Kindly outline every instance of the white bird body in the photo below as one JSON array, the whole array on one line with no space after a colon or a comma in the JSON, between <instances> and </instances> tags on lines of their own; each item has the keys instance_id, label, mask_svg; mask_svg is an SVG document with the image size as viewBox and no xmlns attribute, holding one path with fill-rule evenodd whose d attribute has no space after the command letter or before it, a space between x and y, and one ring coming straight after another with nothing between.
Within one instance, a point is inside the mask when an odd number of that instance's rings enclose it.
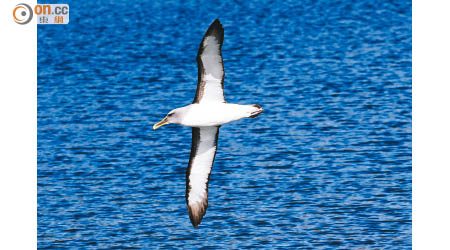
<instances>
[{"instance_id":1,"label":"white bird body","mask_svg":"<svg viewBox=\"0 0 450 250\"><path fill-rule=\"evenodd\" d=\"M216 126L220 126L224 124L244 118L248 118L262 111L261 107L254 105L246 105L223 103L212 103L192 104L178 109L183 109L183 115L179 123L181 125L189 127L199 127ZM175 112L179 111L176 108Z\"/></svg>"}]
</instances>

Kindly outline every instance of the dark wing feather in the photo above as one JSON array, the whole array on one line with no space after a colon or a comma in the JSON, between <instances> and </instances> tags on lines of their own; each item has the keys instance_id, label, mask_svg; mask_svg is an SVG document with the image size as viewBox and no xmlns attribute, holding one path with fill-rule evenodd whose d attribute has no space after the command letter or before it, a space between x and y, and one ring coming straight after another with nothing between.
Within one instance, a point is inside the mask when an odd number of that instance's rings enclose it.
<instances>
[{"instance_id":1,"label":"dark wing feather","mask_svg":"<svg viewBox=\"0 0 450 250\"><path fill-rule=\"evenodd\" d=\"M198 82L196 94L193 103L212 102L217 102L224 103L225 101L223 86L224 77L225 75L221 49L222 47L224 36L224 30L219 20L217 19L210 25L203 38L197 55L198 73Z\"/></svg>"},{"instance_id":2,"label":"dark wing feather","mask_svg":"<svg viewBox=\"0 0 450 250\"><path fill-rule=\"evenodd\" d=\"M219 127L204 127L200 128L192 127L192 143L189 163L186 175L186 201L188 208L190 220L194 227L197 228L206 212L208 205L208 186L209 178L216 153L217 147Z\"/></svg>"}]
</instances>

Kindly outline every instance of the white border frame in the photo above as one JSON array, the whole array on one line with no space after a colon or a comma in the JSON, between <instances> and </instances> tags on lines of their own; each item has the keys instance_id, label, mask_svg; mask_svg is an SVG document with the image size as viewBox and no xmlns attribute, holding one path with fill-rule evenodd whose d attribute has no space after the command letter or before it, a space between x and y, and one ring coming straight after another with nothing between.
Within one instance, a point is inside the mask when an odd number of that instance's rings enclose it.
<instances>
[{"instance_id":1,"label":"white border frame","mask_svg":"<svg viewBox=\"0 0 450 250\"><path fill-rule=\"evenodd\" d=\"M413 154L413 249L450 249L450 244L448 240L450 236L450 145L450 35L450 2L443 0L422 1L416 0L413 4L413 108L412 116Z\"/></svg>"},{"instance_id":2,"label":"white border frame","mask_svg":"<svg viewBox=\"0 0 450 250\"><path fill-rule=\"evenodd\" d=\"M9 0L0 2L0 29L2 33L0 41L0 141L0 188L1 192L0 217L0 249L37 249L37 244L37 56L36 21L21 26L13 20L12 13L15 6L20 3L26 3L33 8L37 1L14 1Z\"/></svg>"}]
</instances>

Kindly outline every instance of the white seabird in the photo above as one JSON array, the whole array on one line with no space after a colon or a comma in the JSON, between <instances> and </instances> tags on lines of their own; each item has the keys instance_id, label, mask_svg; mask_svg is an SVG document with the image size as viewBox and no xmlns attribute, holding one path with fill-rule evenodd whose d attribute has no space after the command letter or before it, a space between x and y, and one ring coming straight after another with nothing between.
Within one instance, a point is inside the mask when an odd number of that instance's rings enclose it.
<instances>
[{"instance_id":1,"label":"white seabird","mask_svg":"<svg viewBox=\"0 0 450 250\"><path fill-rule=\"evenodd\" d=\"M197 55L198 73L198 82L196 94L193 103L187 106L175 109L169 112L167 116L161 121L154 125L152 129L156 129L166 124L172 123L192 127L192 141L190 158L186 174L186 193L185 197L191 222L196 229L206 212L208 205L208 184L209 178L216 153L218 137L219 127L224 124L244 118L254 118L260 114L264 109L258 104L248 105L231 104L226 102L224 96L223 82L225 74L221 50L224 37L224 30L219 20L217 19L210 25L203 38Z\"/></svg>"}]
</instances>

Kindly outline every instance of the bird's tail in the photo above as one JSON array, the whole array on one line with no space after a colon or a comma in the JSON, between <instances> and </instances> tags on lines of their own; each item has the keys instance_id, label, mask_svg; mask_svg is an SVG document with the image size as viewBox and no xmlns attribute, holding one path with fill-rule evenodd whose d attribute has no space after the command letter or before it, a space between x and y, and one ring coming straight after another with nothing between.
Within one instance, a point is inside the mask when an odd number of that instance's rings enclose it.
<instances>
[{"instance_id":1,"label":"bird's tail","mask_svg":"<svg viewBox=\"0 0 450 250\"><path fill-rule=\"evenodd\" d=\"M254 104L250 106L254 107L253 108L253 109L250 116L248 117L251 118L256 118L260 114L262 113L264 109L259 105L258 104Z\"/></svg>"}]
</instances>

